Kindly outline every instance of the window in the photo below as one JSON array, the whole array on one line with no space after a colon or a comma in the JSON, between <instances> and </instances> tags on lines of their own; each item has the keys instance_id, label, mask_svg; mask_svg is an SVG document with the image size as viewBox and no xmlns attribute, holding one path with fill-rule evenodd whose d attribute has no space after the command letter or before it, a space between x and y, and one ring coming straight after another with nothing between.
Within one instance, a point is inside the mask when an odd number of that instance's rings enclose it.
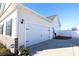
<instances>
[{"instance_id":1,"label":"window","mask_svg":"<svg viewBox=\"0 0 79 59\"><path fill-rule=\"evenodd\" d=\"M6 35L12 36L10 35L12 35L12 18L11 20L6 22Z\"/></svg>"},{"instance_id":2,"label":"window","mask_svg":"<svg viewBox=\"0 0 79 59\"><path fill-rule=\"evenodd\" d=\"M3 30L4 24L0 25L0 34L3 34Z\"/></svg>"},{"instance_id":3,"label":"window","mask_svg":"<svg viewBox=\"0 0 79 59\"><path fill-rule=\"evenodd\" d=\"M0 2L0 10L1 8L2 2L1 4Z\"/></svg>"}]
</instances>

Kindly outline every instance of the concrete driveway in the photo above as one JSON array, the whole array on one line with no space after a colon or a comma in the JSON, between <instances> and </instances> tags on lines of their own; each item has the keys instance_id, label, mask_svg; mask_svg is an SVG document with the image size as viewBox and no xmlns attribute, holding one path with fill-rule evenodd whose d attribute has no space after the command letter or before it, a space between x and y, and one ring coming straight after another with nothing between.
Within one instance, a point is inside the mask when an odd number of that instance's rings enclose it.
<instances>
[{"instance_id":1,"label":"concrete driveway","mask_svg":"<svg viewBox=\"0 0 79 59\"><path fill-rule=\"evenodd\" d=\"M62 40L58 39L54 39L43 42L30 47L30 55L33 56L78 56L79 54L79 39L75 38L73 39L68 39Z\"/></svg>"}]
</instances>

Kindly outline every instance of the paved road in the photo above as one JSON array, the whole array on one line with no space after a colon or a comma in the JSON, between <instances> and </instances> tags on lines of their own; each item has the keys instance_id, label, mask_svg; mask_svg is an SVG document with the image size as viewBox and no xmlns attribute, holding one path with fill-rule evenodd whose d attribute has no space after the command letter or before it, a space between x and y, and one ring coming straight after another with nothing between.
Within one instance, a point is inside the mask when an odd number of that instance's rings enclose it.
<instances>
[{"instance_id":1,"label":"paved road","mask_svg":"<svg viewBox=\"0 0 79 59\"><path fill-rule=\"evenodd\" d=\"M78 56L79 54L79 39L73 38L75 39L66 39L68 40L64 39L66 40L55 39L49 40L35 45L30 47L31 51L30 49L30 55L35 56Z\"/></svg>"}]
</instances>

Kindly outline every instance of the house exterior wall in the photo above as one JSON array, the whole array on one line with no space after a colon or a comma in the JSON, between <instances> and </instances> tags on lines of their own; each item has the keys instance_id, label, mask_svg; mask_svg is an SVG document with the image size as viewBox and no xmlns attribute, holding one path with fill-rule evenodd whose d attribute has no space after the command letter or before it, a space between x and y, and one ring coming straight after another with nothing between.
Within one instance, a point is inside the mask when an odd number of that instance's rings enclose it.
<instances>
[{"instance_id":1,"label":"house exterior wall","mask_svg":"<svg viewBox=\"0 0 79 59\"><path fill-rule=\"evenodd\" d=\"M0 13L1 15L10 7L12 3L0 3Z\"/></svg>"},{"instance_id":2,"label":"house exterior wall","mask_svg":"<svg viewBox=\"0 0 79 59\"><path fill-rule=\"evenodd\" d=\"M21 8L18 9L19 13L18 11L19 15L18 13L19 17L19 47L21 45L30 46L44 41L50 39L50 33L49 30L50 32L50 27L51 23L47 21L38 15L36 15L36 14L32 12L27 9ZM24 19L24 21L22 25L20 21L22 20L21 19Z\"/></svg>"},{"instance_id":3,"label":"house exterior wall","mask_svg":"<svg viewBox=\"0 0 79 59\"><path fill-rule=\"evenodd\" d=\"M16 3L12 3L9 7L5 12L3 12L2 16L0 18L0 22L4 20L15 10L16 10L17 6L17 4Z\"/></svg>"},{"instance_id":4,"label":"house exterior wall","mask_svg":"<svg viewBox=\"0 0 79 59\"><path fill-rule=\"evenodd\" d=\"M51 34L50 38L53 39L51 38L55 37L55 32L56 34L57 35L59 31L61 26L60 27L60 23L57 15L52 21L51 23L50 30L50 36Z\"/></svg>"},{"instance_id":5,"label":"house exterior wall","mask_svg":"<svg viewBox=\"0 0 79 59\"><path fill-rule=\"evenodd\" d=\"M4 24L4 28L3 35L6 36L4 35L9 36L7 35L6 35L5 31L6 33L6 22L12 19L12 33L11 37L16 38L17 36L17 28L16 30L17 26L17 10L13 12L13 13L0 23L0 25L3 24Z\"/></svg>"},{"instance_id":6,"label":"house exterior wall","mask_svg":"<svg viewBox=\"0 0 79 59\"><path fill-rule=\"evenodd\" d=\"M59 20L57 15L52 22L51 28L52 26L57 34L58 30L60 30L60 25Z\"/></svg>"},{"instance_id":7,"label":"house exterior wall","mask_svg":"<svg viewBox=\"0 0 79 59\"><path fill-rule=\"evenodd\" d=\"M5 4L6 3L0 3L0 17L2 15L4 10Z\"/></svg>"},{"instance_id":8,"label":"house exterior wall","mask_svg":"<svg viewBox=\"0 0 79 59\"><path fill-rule=\"evenodd\" d=\"M1 42L2 42L6 45L7 45L8 48L11 49L12 53L13 52L13 48L10 48L10 45L15 44L15 38L18 38L18 47L20 47L22 45L26 46L25 47L29 46L42 42L53 38L53 28L55 28L56 33L59 29L59 24L57 18L53 19L55 20L51 22L49 19L45 18L34 12L33 12L27 8L24 7L19 5L20 4L16 5L18 4L11 4L11 5L5 12L1 17L0 20L0 25L3 24L4 24L4 31L2 36L1 37ZM6 22L10 20L12 19L12 36L9 36L5 34L6 30ZM23 24L21 24L22 18L23 20ZM2 39L3 37L3 41Z\"/></svg>"},{"instance_id":9,"label":"house exterior wall","mask_svg":"<svg viewBox=\"0 0 79 59\"><path fill-rule=\"evenodd\" d=\"M4 3L4 12L8 9L11 4L12 3Z\"/></svg>"},{"instance_id":10,"label":"house exterior wall","mask_svg":"<svg viewBox=\"0 0 79 59\"><path fill-rule=\"evenodd\" d=\"M2 22L1 20L0 25L4 24L3 30L3 34L4 35L0 34L0 42L4 44L4 46L5 44L7 48L11 50L11 52L13 52L14 54L15 50L15 38L17 38L17 30L18 32L17 27L18 27L17 24L17 10L13 11L10 15L11 16L6 17ZM12 35L11 36L7 35L6 34L6 22L10 20L12 19ZM12 44L14 47L11 47Z\"/></svg>"}]
</instances>

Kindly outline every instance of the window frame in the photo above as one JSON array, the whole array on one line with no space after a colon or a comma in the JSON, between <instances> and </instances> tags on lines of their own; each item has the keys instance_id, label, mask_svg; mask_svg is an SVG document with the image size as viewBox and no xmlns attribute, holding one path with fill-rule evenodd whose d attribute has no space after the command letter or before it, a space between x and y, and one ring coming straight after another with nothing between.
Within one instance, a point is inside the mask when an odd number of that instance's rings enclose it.
<instances>
[{"instance_id":1,"label":"window frame","mask_svg":"<svg viewBox=\"0 0 79 59\"><path fill-rule=\"evenodd\" d=\"M6 21L6 33L5 31L6 35L11 36L12 36L12 19L8 20L10 21Z\"/></svg>"}]
</instances>

